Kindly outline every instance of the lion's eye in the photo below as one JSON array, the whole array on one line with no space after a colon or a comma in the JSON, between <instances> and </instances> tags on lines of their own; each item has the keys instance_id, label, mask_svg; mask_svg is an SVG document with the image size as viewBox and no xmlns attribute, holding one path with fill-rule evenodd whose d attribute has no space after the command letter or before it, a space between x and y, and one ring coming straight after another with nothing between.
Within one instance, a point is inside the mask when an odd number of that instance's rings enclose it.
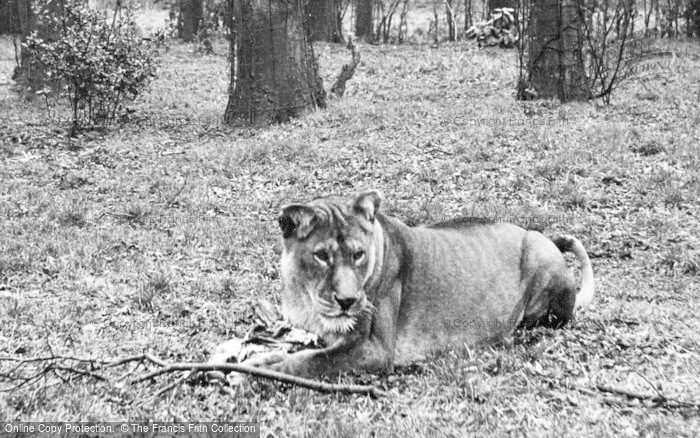
<instances>
[{"instance_id":1,"label":"lion's eye","mask_svg":"<svg viewBox=\"0 0 700 438\"><path fill-rule=\"evenodd\" d=\"M326 263L330 260L330 256L327 250L319 250L315 252L314 253L314 257L318 260L323 263Z\"/></svg>"},{"instance_id":2,"label":"lion's eye","mask_svg":"<svg viewBox=\"0 0 700 438\"><path fill-rule=\"evenodd\" d=\"M361 250L356 252L352 254L353 262L357 263L363 259L365 255L365 251Z\"/></svg>"}]
</instances>

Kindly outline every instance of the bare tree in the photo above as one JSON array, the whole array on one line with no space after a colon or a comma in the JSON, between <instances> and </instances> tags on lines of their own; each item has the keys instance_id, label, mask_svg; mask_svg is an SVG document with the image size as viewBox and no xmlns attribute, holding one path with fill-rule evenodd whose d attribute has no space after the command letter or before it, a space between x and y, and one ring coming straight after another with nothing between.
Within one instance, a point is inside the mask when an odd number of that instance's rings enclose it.
<instances>
[{"instance_id":1,"label":"bare tree","mask_svg":"<svg viewBox=\"0 0 700 438\"><path fill-rule=\"evenodd\" d=\"M408 25L407 16L409 9L409 0L404 0L402 3L402 9L400 15L398 34L398 42L403 43L408 33Z\"/></svg>"},{"instance_id":2,"label":"bare tree","mask_svg":"<svg viewBox=\"0 0 700 438\"><path fill-rule=\"evenodd\" d=\"M375 32L376 39L381 39L384 43L389 42L391 35L391 30L393 21L398 10L399 6L403 5L403 12L399 15L405 18L405 13L407 10L408 0L388 0L386 5L383 0L378 0L379 23ZM401 31L401 21L399 27Z\"/></svg>"},{"instance_id":3,"label":"bare tree","mask_svg":"<svg viewBox=\"0 0 700 438\"><path fill-rule=\"evenodd\" d=\"M16 14L16 1L12 0L0 0L0 34L6 34L15 33L16 31L14 28L13 18Z\"/></svg>"},{"instance_id":4,"label":"bare tree","mask_svg":"<svg viewBox=\"0 0 700 438\"><path fill-rule=\"evenodd\" d=\"M626 79L633 74L640 60L649 57L663 56L663 53L657 53L654 48L654 41L656 37L645 29L640 35L635 34L634 24L637 13L634 0L600 0L595 6L584 10L586 17L582 34L584 63L590 90L595 98L602 98L605 103L609 103L612 92Z\"/></svg>"},{"instance_id":5,"label":"bare tree","mask_svg":"<svg viewBox=\"0 0 700 438\"><path fill-rule=\"evenodd\" d=\"M358 38L363 38L371 41L374 37L373 24L373 18L374 0L355 0L355 33Z\"/></svg>"},{"instance_id":6,"label":"bare tree","mask_svg":"<svg viewBox=\"0 0 700 438\"><path fill-rule=\"evenodd\" d=\"M340 18L340 9L339 0L307 0L310 40L315 41L342 42L343 40Z\"/></svg>"},{"instance_id":7,"label":"bare tree","mask_svg":"<svg viewBox=\"0 0 700 438\"><path fill-rule=\"evenodd\" d=\"M655 9L654 6L655 3L658 3L658 0L643 0L643 13L645 32L650 32L650 22L651 16Z\"/></svg>"},{"instance_id":8,"label":"bare tree","mask_svg":"<svg viewBox=\"0 0 700 438\"><path fill-rule=\"evenodd\" d=\"M242 123L260 125L286 121L316 108L325 106L325 94L311 46L304 25L305 10L303 0L290 0L283 2L272 0L235 0L233 6L233 22L231 32L231 85L229 91L229 100L224 117L227 124Z\"/></svg>"},{"instance_id":9,"label":"bare tree","mask_svg":"<svg viewBox=\"0 0 700 438\"><path fill-rule=\"evenodd\" d=\"M448 29L448 41L456 41L456 33L455 14L453 8L453 0L445 0L446 10L446 18Z\"/></svg>"},{"instance_id":10,"label":"bare tree","mask_svg":"<svg viewBox=\"0 0 700 438\"><path fill-rule=\"evenodd\" d=\"M433 0L433 13L434 21L430 24L434 24L433 28L434 30L434 42L436 47L439 47L439 19L437 5L437 0ZM429 29L428 34L430 34L430 30Z\"/></svg>"},{"instance_id":11,"label":"bare tree","mask_svg":"<svg viewBox=\"0 0 700 438\"><path fill-rule=\"evenodd\" d=\"M185 41L193 41L199 30L199 26L203 17L203 0L179 0L180 12L178 18L178 37L183 39Z\"/></svg>"},{"instance_id":12,"label":"bare tree","mask_svg":"<svg viewBox=\"0 0 700 438\"><path fill-rule=\"evenodd\" d=\"M472 12L472 0L464 0L465 17L464 24L464 32L465 32L473 25Z\"/></svg>"}]
</instances>

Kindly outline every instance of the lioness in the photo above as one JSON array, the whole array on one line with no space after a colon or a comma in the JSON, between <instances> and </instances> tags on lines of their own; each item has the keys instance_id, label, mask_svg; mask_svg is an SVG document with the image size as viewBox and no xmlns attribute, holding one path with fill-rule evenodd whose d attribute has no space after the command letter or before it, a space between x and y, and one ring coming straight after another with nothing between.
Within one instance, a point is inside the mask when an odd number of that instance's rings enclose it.
<instances>
[{"instance_id":1,"label":"lioness","mask_svg":"<svg viewBox=\"0 0 700 438\"><path fill-rule=\"evenodd\" d=\"M551 241L538 232L503 223L488 223L464 219L427 226L411 227L379 211L382 198L378 191L368 191L350 202L334 199L318 199L305 204L293 204L284 207L279 218L284 247L281 262L283 316L289 323L317 334L325 341L325 348L288 354L271 353L252 360L250 364L296 375L311 377L354 369L392 372L394 364L406 364L442 348L485 343L503 338L519 325L528 327L540 324L562 326L572 317L575 309L591 300L594 292L593 272L587 254L579 239L567 236ZM582 285L578 295L574 279L567 267L561 251L572 251L582 266Z\"/></svg>"}]
</instances>

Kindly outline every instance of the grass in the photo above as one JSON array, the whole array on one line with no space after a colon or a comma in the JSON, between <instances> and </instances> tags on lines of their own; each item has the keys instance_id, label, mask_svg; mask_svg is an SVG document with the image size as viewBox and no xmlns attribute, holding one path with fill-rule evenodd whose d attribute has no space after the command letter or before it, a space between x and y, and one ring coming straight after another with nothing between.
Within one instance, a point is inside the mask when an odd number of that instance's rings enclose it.
<instances>
[{"instance_id":1,"label":"grass","mask_svg":"<svg viewBox=\"0 0 700 438\"><path fill-rule=\"evenodd\" d=\"M576 436L695 436L700 423L697 409L669 409L596 391L597 382L654 395L649 381L667 396L699 403L700 339L698 259L700 227L698 130L691 120L699 116L697 96L690 92L700 79L697 61L680 59L666 83L654 82L663 92L654 102L634 97L644 89L632 81L617 92L610 107L594 103L516 102L514 53L500 50L477 51L471 43L442 44L437 50L421 46L362 46L363 64L342 100L294 122L261 130L232 130L219 123L227 101L228 73L225 44L219 40L211 57L197 54L192 46L175 44L164 57L159 78L135 107L134 122L93 137L67 139L63 127L47 124L40 102L22 102L6 89L0 101L3 134L0 149L0 355L38 356L50 353L105 358L149 352L170 360L204 361L214 346L249 329L252 305L259 297L278 301L280 244L276 216L282 203L331 194L349 195L374 186L386 194L385 210L413 224L437 221L475 211L510 217L533 215L547 217L545 234L572 233L582 239L592 257L597 284L597 299L566 329L518 333L511 342L482 349L445 352L387 378L359 373L342 377L341 381L376 384L391 393L383 399L320 394L258 380L230 392L203 385L181 386L161 397L152 396L168 379L127 387L76 378L38 382L0 396L0 417L9 420L51 420L260 421L264 436L437 436ZM349 56L340 45L316 44L326 87Z\"/></svg>"}]
</instances>

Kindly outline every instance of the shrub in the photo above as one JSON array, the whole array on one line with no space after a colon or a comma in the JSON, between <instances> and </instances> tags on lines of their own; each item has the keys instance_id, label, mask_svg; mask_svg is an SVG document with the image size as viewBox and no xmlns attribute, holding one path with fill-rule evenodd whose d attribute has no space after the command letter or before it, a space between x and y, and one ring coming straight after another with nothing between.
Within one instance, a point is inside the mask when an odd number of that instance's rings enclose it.
<instances>
[{"instance_id":1,"label":"shrub","mask_svg":"<svg viewBox=\"0 0 700 438\"><path fill-rule=\"evenodd\" d=\"M65 0L62 15L51 14L47 7L37 8L35 12L41 28L50 30L47 34L54 35L55 39L41 38L36 31L26 39L25 46L35 62L41 66L47 76L59 86L59 96L67 98L72 114L73 131L100 124L107 124L117 119L124 111L125 102L134 100L147 86L156 73L156 43L142 39L134 20L134 9L130 6L109 22L105 12L90 9L85 2L78 0ZM50 93L50 89L46 87L38 93Z\"/></svg>"}]
</instances>

